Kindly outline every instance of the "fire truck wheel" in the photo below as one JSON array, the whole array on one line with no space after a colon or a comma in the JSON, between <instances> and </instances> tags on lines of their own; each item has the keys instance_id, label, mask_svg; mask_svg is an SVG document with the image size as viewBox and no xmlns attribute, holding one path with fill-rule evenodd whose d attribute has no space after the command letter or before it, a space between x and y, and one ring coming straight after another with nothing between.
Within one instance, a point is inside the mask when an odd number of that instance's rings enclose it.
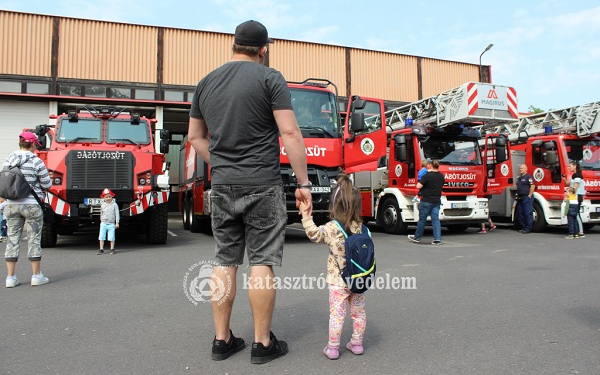
<instances>
[{"instance_id":1,"label":"fire truck wheel","mask_svg":"<svg viewBox=\"0 0 600 375\"><path fill-rule=\"evenodd\" d=\"M190 207L187 199L184 199L182 203L183 219L183 227L186 231L190 229L190 222L189 218L190 212Z\"/></svg>"},{"instance_id":2,"label":"fire truck wheel","mask_svg":"<svg viewBox=\"0 0 600 375\"><path fill-rule=\"evenodd\" d=\"M202 228L201 222L200 218L196 215L193 213L194 202L193 198L189 200L188 209L188 213L189 217L188 218L191 233L200 233Z\"/></svg>"},{"instance_id":3,"label":"fire truck wheel","mask_svg":"<svg viewBox=\"0 0 600 375\"><path fill-rule=\"evenodd\" d=\"M547 225L542 207L536 202L534 202L533 209L533 222L532 231L535 232L542 232L546 229Z\"/></svg>"},{"instance_id":4,"label":"fire truck wheel","mask_svg":"<svg viewBox=\"0 0 600 375\"><path fill-rule=\"evenodd\" d=\"M377 222L380 224L385 232L391 234L403 234L407 232L408 224L402 221L401 214L399 207L394 197L386 199L382 206Z\"/></svg>"},{"instance_id":5,"label":"fire truck wheel","mask_svg":"<svg viewBox=\"0 0 600 375\"><path fill-rule=\"evenodd\" d=\"M165 244L167 240L168 233L168 209L167 204L160 204L147 211L148 219L147 227L146 238L147 243L152 244Z\"/></svg>"},{"instance_id":6,"label":"fire truck wheel","mask_svg":"<svg viewBox=\"0 0 600 375\"><path fill-rule=\"evenodd\" d=\"M41 241L40 243L42 248L47 248L56 246L57 240L57 229L55 223L49 224L44 223L41 235Z\"/></svg>"}]
</instances>

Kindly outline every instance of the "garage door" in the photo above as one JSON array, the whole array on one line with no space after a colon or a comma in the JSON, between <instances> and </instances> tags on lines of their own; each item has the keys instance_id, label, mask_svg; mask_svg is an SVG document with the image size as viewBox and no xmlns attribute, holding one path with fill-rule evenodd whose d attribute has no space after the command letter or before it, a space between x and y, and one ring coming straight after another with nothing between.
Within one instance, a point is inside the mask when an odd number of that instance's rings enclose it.
<instances>
[{"instance_id":1,"label":"garage door","mask_svg":"<svg viewBox=\"0 0 600 375\"><path fill-rule=\"evenodd\" d=\"M31 102L11 100L0 100L0 128L2 136L0 136L0 161L3 162L10 153L18 149L18 136L22 131L23 128L30 127L35 127L36 125L49 123L49 102Z\"/></svg>"}]
</instances>

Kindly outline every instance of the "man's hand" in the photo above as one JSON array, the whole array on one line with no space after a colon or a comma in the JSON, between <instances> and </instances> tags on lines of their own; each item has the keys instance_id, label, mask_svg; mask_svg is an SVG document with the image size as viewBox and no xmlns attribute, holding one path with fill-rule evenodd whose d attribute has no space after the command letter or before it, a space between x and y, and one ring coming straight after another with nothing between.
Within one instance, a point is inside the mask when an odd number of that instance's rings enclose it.
<instances>
[{"instance_id":1,"label":"man's hand","mask_svg":"<svg viewBox=\"0 0 600 375\"><path fill-rule=\"evenodd\" d=\"M312 216L312 197L310 189L304 188L297 188L295 192L296 202L296 206L301 211L298 213L304 217L308 217Z\"/></svg>"}]
</instances>

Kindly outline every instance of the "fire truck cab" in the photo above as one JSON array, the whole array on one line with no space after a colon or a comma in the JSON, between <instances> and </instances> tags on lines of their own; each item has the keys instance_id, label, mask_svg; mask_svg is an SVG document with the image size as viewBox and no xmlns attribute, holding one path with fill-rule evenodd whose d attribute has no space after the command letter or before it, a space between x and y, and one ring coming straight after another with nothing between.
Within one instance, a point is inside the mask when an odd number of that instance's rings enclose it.
<instances>
[{"instance_id":1,"label":"fire truck cab","mask_svg":"<svg viewBox=\"0 0 600 375\"><path fill-rule=\"evenodd\" d=\"M161 130L160 153L155 151L153 125L157 121L113 107L95 107L89 106L50 118L57 120L55 125L40 125L33 129L43 145L37 153L45 163L53 183L44 200L52 206L56 219L54 224L44 224L42 235L42 247L55 246L58 234L65 235L72 234L82 225L98 225L100 220L101 191L107 187L116 194L115 199L120 209L121 225L145 234L147 243L162 244L166 242L168 215L167 207L169 192L164 186L159 186L159 177L164 175L164 153L168 151L169 131Z\"/></svg>"}]
</instances>

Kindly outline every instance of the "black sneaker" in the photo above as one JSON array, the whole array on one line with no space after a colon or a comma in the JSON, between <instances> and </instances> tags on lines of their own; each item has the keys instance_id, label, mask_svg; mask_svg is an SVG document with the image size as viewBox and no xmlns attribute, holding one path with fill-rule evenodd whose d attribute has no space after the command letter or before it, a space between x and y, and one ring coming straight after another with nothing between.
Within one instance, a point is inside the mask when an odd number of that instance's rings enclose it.
<instances>
[{"instance_id":1,"label":"black sneaker","mask_svg":"<svg viewBox=\"0 0 600 375\"><path fill-rule=\"evenodd\" d=\"M101 255L105 252L104 251L103 249L99 249L98 253L97 254L97 255Z\"/></svg>"},{"instance_id":2,"label":"black sneaker","mask_svg":"<svg viewBox=\"0 0 600 375\"><path fill-rule=\"evenodd\" d=\"M265 347L262 343L258 343L254 342L252 345L251 354L251 364L263 364L275 359L283 356L288 353L288 347L286 341L279 341L271 331L270 334L270 343L268 347Z\"/></svg>"},{"instance_id":3,"label":"black sneaker","mask_svg":"<svg viewBox=\"0 0 600 375\"><path fill-rule=\"evenodd\" d=\"M109 252L111 255L116 253L115 249L110 249L110 252Z\"/></svg>"},{"instance_id":4,"label":"black sneaker","mask_svg":"<svg viewBox=\"0 0 600 375\"><path fill-rule=\"evenodd\" d=\"M224 360L228 358L232 355L244 349L245 347L245 342L242 338L238 338L234 336L230 329L230 339L228 344L225 340L213 340L212 345L212 350L211 359L217 361Z\"/></svg>"}]
</instances>

